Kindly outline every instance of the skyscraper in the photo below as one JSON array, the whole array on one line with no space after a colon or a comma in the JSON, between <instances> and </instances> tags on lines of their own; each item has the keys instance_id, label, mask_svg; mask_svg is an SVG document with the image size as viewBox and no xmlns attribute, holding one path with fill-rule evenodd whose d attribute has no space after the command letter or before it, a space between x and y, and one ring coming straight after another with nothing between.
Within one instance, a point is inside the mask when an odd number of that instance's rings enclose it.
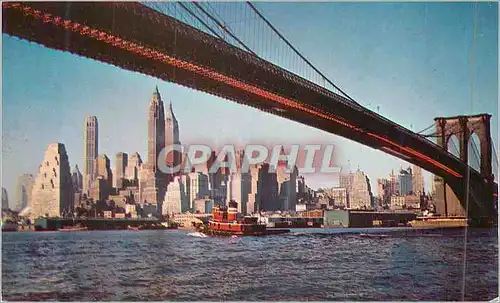
<instances>
[{"instance_id":1,"label":"skyscraper","mask_svg":"<svg viewBox=\"0 0 500 303\"><path fill-rule=\"evenodd\" d=\"M412 182L413 192L418 195L423 194L425 193L424 186L424 181L421 167L414 165L413 166L412 170L413 176Z\"/></svg>"},{"instance_id":2,"label":"skyscraper","mask_svg":"<svg viewBox=\"0 0 500 303\"><path fill-rule=\"evenodd\" d=\"M123 181L126 177L126 170L128 163L128 153L119 152L116 154L115 163L115 172L114 177L116 181L116 182L115 186L118 188L122 188L123 186Z\"/></svg>"},{"instance_id":3,"label":"skyscraper","mask_svg":"<svg viewBox=\"0 0 500 303\"><path fill-rule=\"evenodd\" d=\"M80 192L82 191L83 181L83 177L80 171L79 170L78 165L74 165L76 166L73 168L71 176L72 176L72 180L75 193L76 192Z\"/></svg>"},{"instance_id":4,"label":"skyscraper","mask_svg":"<svg viewBox=\"0 0 500 303\"><path fill-rule=\"evenodd\" d=\"M31 217L34 218L41 216L57 217L71 214L74 208L73 186L71 176L68 158L64 144L60 143L51 143L45 152L44 159L39 168L33 187L31 202Z\"/></svg>"},{"instance_id":5,"label":"skyscraper","mask_svg":"<svg viewBox=\"0 0 500 303\"><path fill-rule=\"evenodd\" d=\"M257 202L256 211L275 211L280 209L280 206L278 196L278 187L277 176L276 172L269 172L270 166L268 163L265 163L260 166L259 171L257 185Z\"/></svg>"},{"instance_id":6,"label":"skyscraper","mask_svg":"<svg viewBox=\"0 0 500 303\"><path fill-rule=\"evenodd\" d=\"M413 188L412 183L413 181L412 172L411 168L409 168L406 170L401 169L398 177L399 183L399 192L401 196L407 195L413 192Z\"/></svg>"},{"instance_id":7,"label":"skyscraper","mask_svg":"<svg viewBox=\"0 0 500 303\"><path fill-rule=\"evenodd\" d=\"M102 154L100 155L99 155L95 163L96 163L95 172L96 177L101 176L106 180L106 184L109 190L112 186L112 172L110 166L110 160L107 156L106 154Z\"/></svg>"},{"instance_id":8,"label":"skyscraper","mask_svg":"<svg viewBox=\"0 0 500 303\"><path fill-rule=\"evenodd\" d=\"M249 167L249 171L244 178L247 178L247 182L243 182L243 184L248 184L247 197L246 213L251 214L257 211L257 203L258 197L257 193L258 189L258 181L260 164L254 164Z\"/></svg>"},{"instance_id":9,"label":"skyscraper","mask_svg":"<svg viewBox=\"0 0 500 303\"><path fill-rule=\"evenodd\" d=\"M149 105L148 128L148 155L147 162L148 168L153 170L155 173L158 169L158 156L161 151L165 146L165 120L164 105L159 92L158 87L156 87L151 101Z\"/></svg>"},{"instance_id":10,"label":"skyscraper","mask_svg":"<svg viewBox=\"0 0 500 303\"><path fill-rule=\"evenodd\" d=\"M180 177L181 176L177 176L168 185L163 204L162 214L167 215L181 213L183 204L184 205L188 203L186 201L187 197L185 190L185 183L184 185Z\"/></svg>"},{"instance_id":11,"label":"skyscraper","mask_svg":"<svg viewBox=\"0 0 500 303\"><path fill-rule=\"evenodd\" d=\"M34 181L34 178L32 174L24 174L20 176L19 176L16 190L17 194L16 201L17 199L16 206L16 210L19 211L23 210L23 209L29 205L31 197L31 193Z\"/></svg>"},{"instance_id":12,"label":"skyscraper","mask_svg":"<svg viewBox=\"0 0 500 303\"><path fill-rule=\"evenodd\" d=\"M95 172L95 161L97 157L98 153L98 122L96 116L89 116L85 118L84 141L84 175L83 192L88 194L92 184L96 177Z\"/></svg>"},{"instance_id":13,"label":"skyscraper","mask_svg":"<svg viewBox=\"0 0 500 303\"><path fill-rule=\"evenodd\" d=\"M157 86L156 88L149 106L148 125L148 152L147 163L142 166L140 177L140 182L139 186L141 194L141 202L146 202L157 206L158 213L161 213L162 209L161 205L164 199L166 185L166 180L164 172L159 171L158 166L158 159L160 152L165 148L165 115L163 102Z\"/></svg>"},{"instance_id":14,"label":"skyscraper","mask_svg":"<svg viewBox=\"0 0 500 303\"><path fill-rule=\"evenodd\" d=\"M353 175L353 180L351 189L349 193L349 207L352 209L357 209L368 208L372 207L372 196L370 184L368 177L364 173L358 169Z\"/></svg>"},{"instance_id":15,"label":"skyscraper","mask_svg":"<svg viewBox=\"0 0 500 303\"><path fill-rule=\"evenodd\" d=\"M136 151L135 153L131 154L131 155L128 161L127 168L126 166L125 178L131 181L136 182L138 179L139 175L139 171L142 165L142 160L140 156Z\"/></svg>"},{"instance_id":16,"label":"skyscraper","mask_svg":"<svg viewBox=\"0 0 500 303\"><path fill-rule=\"evenodd\" d=\"M9 209L9 205L8 198L7 190L6 189L2 187L1 197L2 199L2 210L5 210Z\"/></svg>"},{"instance_id":17,"label":"skyscraper","mask_svg":"<svg viewBox=\"0 0 500 303\"><path fill-rule=\"evenodd\" d=\"M166 111L165 120L165 146L174 145L180 145L179 134L179 127L178 122L173 111L172 104L171 102ZM171 167L175 167L181 164L182 153L178 152L177 150L166 155L166 161L167 165ZM172 180L172 177L168 178Z\"/></svg>"}]
</instances>

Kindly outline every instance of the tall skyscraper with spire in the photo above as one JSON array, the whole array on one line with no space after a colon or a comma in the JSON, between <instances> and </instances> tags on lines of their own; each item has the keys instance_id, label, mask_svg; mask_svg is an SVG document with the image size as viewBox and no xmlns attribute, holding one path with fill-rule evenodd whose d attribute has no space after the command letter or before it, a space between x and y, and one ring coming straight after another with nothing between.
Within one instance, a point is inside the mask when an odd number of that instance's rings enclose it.
<instances>
[{"instance_id":1,"label":"tall skyscraper with spire","mask_svg":"<svg viewBox=\"0 0 500 303\"><path fill-rule=\"evenodd\" d=\"M164 197L166 184L165 174L158 169L158 158L160 153L165 146L165 116L164 107L158 87L156 87L151 101L149 105L148 122L148 150L147 163L143 165L140 181L141 203L145 202L156 205L159 212L161 212L162 202Z\"/></svg>"},{"instance_id":2,"label":"tall skyscraper with spire","mask_svg":"<svg viewBox=\"0 0 500 303\"><path fill-rule=\"evenodd\" d=\"M83 193L89 194L90 189L95 178L95 163L98 153L98 122L96 116L89 116L85 118L84 141L84 172Z\"/></svg>"},{"instance_id":3,"label":"tall skyscraper with spire","mask_svg":"<svg viewBox=\"0 0 500 303\"><path fill-rule=\"evenodd\" d=\"M154 172L156 172L158 168L158 157L160 152L165 146L165 120L164 105L159 92L158 87L156 87L151 101L149 105L148 128L148 154L147 163L149 167L153 169Z\"/></svg>"},{"instance_id":4,"label":"tall skyscraper with spire","mask_svg":"<svg viewBox=\"0 0 500 303\"><path fill-rule=\"evenodd\" d=\"M179 134L179 129L178 122L174 114L171 101L170 104L166 111L165 120L165 146L174 145L180 145ZM166 161L167 165L171 167L175 167L181 164L182 160L182 153L175 151L170 153L166 157ZM168 178L173 180L173 175Z\"/></svg>"}]
</instances>

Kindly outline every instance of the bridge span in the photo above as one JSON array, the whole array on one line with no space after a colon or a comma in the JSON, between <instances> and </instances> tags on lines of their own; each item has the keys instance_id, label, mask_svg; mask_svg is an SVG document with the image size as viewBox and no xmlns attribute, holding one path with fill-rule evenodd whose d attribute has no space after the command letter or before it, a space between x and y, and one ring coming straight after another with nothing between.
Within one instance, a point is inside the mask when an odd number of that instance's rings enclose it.
<instances>
[{"instance_id":1,"label":"bridge span","mask_svg":"<svg viewBox=\"0 0 500 303\"><path fill-rule=\"evenodd\" d=\"M442 178L460 200L463 208L467 208L469 216L475 218L497 218L494 197L497 186L491 173L491 162L489 170L478 172L468 167L467 163L449 153L446 146L440 146L409 130L343 97L297 75L217 38L139 3L125 2L2 2L3 21L2 28L4 33L49 47L93 59L129 70L149 75L252 107L335 134L383 151L420 167Z\"/></svg>"}]
</instances>

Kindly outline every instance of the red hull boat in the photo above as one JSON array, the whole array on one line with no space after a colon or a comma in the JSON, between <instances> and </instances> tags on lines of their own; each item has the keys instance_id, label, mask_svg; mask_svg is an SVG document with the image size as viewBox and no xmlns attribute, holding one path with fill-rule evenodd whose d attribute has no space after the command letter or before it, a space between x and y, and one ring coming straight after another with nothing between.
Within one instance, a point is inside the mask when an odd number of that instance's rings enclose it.
<instances>
[{"instance_id":1,"label":"red hull boat","mask_svg":"<svg viewBox=\"0 0 500 303\"><path fill-rule=\"evenodd\" d=\"M259 236L281 234L291 232L287 229L271 230L267 230L266 225L258 223L256 217L245 217L241 220L237 220L237 203L234 201L230 201L228 208L216 206L212 213L213 219L208 222L208 224L202 232L209 235L222 236Z\"/></svg>"}]
</instances>

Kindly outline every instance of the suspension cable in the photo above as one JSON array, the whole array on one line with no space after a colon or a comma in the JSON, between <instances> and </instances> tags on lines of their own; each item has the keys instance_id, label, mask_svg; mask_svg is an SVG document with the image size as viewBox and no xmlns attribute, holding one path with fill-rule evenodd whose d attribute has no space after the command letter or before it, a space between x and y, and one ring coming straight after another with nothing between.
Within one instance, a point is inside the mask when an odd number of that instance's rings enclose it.
<instances>
[{"instance_id":1,"label":"suspension cable","mask_svg":"<svg viewBox=\"0 0 500 303\"><path fill-rule=\"evenodd\" d=\"M417 134L421 134L433 127L435 126L435 124L431 124L431 125L422 130L418 132L417 133Z\"/></svg>"},{"instance_id":2,"label":"suspension cable","mask_svg":"<svg viewBox=\"0 0 500 303\"><path fill-rule=\"evenodd\" d=\"M257 56L251 49L230 31L228 30L227 26L224 25L218 20L203 8L200 4L196 2L191 2L199 9L213 21L222 29L227 33L241 45L249 52L253 54L255 56Z\"/></svg>"},{"instance_id":3,"label":"suspension cable","mask_svg":"<svg viewBox=\"0 0 500 303\"><path fill-rule=\"evenodd\" d=\"M294 52L303 60L315 71L326 81L340 92L348 99L353 102L360 106L362 106L358 103L346 93L343 91L331 81L321 72L308 60L281 34L257 9L251 2L247 1L246 3L250 6L257 15L276 33Z\"/></svg>"},{"instance_id":4,"label":"suspension cable","mask_svg":"<svg viewBox=\"0 0 500 303\"><path fill-rule=\"evenodd\" d=\"M175 2L179 5L185 10L192 16L197 20L205 27L218 38L222 40L224 39L214 30L206 23L199 17L190 9L182 2Z\"/></svg>"}]
</instances>

